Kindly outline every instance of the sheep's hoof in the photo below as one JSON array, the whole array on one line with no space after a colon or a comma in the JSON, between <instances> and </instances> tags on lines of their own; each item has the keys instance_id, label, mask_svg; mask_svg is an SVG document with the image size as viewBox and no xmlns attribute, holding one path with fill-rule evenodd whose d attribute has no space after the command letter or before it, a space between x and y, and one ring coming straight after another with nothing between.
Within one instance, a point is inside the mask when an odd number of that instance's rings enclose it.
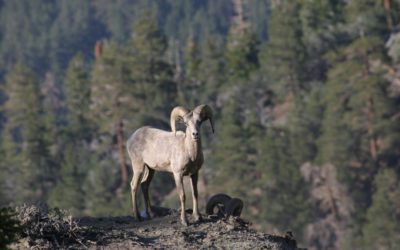
<instances>
[{"instance_id":1,"label":"sheep's hoof","mask_svg":"<svg viewBox=\"0 0 400 250\"><path fill-rule=\"evenodd\" d=\"M143 220L139 212L136 213L135 211L133 214L133 216L135 220L140 222L141 221Z\"/></svg>"},{"instance_id":2,"label":"sheep's hoof","mask_svg":"<svg viewBox=\"0 0 400 250\"><path fill-rule=\"evenodd\" d=\"M135 217L134 217L137 222L139 222L143 221L143 218L141 216L137 216Z\"/></svg>"},{"instance_id":3,"label":"sheep's hoof","mask_svg":"<svg viewBox=\"0 0 400 250\"><path fill-rule=\"evenodd\" d=\"M197 223L202 221L202 218L200 214L196 215L194 215L194 222Z\"/></svg>"},{"instance_id":4,"label":"sheep's hoof","mask_svg":"<svg viewBox=\"0 0 400 250\"><path fill-rule=\"evenodd\" d=\"M189 225L186 218L185 220L181 219L181 221L181 222L183 226L188 226Z\"/></svg>"},{"instance_id":5,"label":"sheep's hoof","mask_svg":"<svg viewBox=\"0 0 400 250\"><path fill-rule=\"evenodd\" d=\"M150 212L146 212L144 209L142 212L141 210L140 217L144 220L148 220L152 218L153 218L153 214Z\"/></svg>"},{"instance_id":6,"label":"sheep's hoof","mask_svg":"<svg viewBox=\"0 0 400 250\"><path fill-rule=\"evenodd\" d=\"M216 194L209 199L206 205L206 214L208 215L212 215L217 214L217 215L222 217L226 215L226 210L228 206L228 204L231 199L231 197L225 194Z\"/></svg>"},{"instance_id":7,"label":"sheep's hoof","mask_svg":"<svg viewBox=\"0 0 400 250\"><path fill-rule=\"evenodd\" d=\"M240 217L243 207L243 202L242 200L237 198L234 198L229 201L227 206L226 208L226 212L227 216L233 216Z\"/></svg>"}]
</instances>

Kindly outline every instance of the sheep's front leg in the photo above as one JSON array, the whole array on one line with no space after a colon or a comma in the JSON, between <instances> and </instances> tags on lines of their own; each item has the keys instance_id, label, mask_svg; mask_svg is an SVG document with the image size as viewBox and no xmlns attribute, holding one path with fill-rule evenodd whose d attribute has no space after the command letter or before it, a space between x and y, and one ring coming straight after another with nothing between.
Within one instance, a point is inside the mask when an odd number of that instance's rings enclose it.
<instances>
[{"instance_id":1,"label":"sheep's front leg","mask_svg":"<svg viewBox=\"0 0 400 250\"><path fill-rule=\"evenodd\" d=\"M198 173L197 173L190 175L191 179L192 199L193 199L193 215L195 219L196 222L201 221L201 216L198 211L198 191L197 187L198 177Z\"/></svg>"},{"instance_id":2,"label":"sheep's front leg","mask_svg":"<svg viewBox=\"0 0 400 250\"><path fill-rule=\"evenodd\" d=\"M177 189L177 190L179 194L181 205L181 223L186 226L188 226L185 209L185 199L186 199L184 190L183 181L183 175L179 173L174 173L174 177Z\"/></svg>"}]
</instances>

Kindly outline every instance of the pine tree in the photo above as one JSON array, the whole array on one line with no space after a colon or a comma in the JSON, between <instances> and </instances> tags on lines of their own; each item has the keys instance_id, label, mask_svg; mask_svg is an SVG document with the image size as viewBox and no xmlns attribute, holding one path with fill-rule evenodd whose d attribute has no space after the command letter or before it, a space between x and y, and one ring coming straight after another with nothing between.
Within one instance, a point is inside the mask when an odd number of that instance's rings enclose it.
<instances>
[{"instance_id":1,"label":"pine tree","mask_svg":"<svg viewBox=\"0 0 400 250\"><path fill-rule=\"evenodd\" d=\"M300 13L299 13L302 26L303 41L306 46L308 57L311 55L322 55L331 49L336 47L346 41L346 37L338 26L338 24L344 21L343 9L345 5L343 1L339 0L330 0L326 1L316 0L311 0L309 1L301 1L300 4ZM341 41L340 42L338 36Z\"/></svg>"},{"instance_id":2,"label":"pine tree","mask_svg":"<svg viewBox=\"0 0 400 250\"><path fill-rule=\"evenodd\" d=\"M49 1L30 1L26 2L3 2L0 15L2 20L0 26L2 37L2 42L0 48L0 56L2 59L2 67L6 67L10 71L16 62L22 62L37 72L42 74L48 69L49 65L48 46L49 48L49 32L55 12L55 2Z\"/></svg>"},{"instance_id":3,"label":"pine tree","mask_svg":"<svg viewBox=\"0 0 400 250\"><path fill-rule=\"evenodd\" d=\"M269 128L260 141L260 154L257 163L257 170L261 173L261 177L257 183L264 191L261 196L259 220L265 220L269 225L279 229L293 231L300 239L304 232L305 225L310 221L310 208L307 200L308 194L307 186L301 175L300 170L301 162L297 162L292 151L293 146L290 130L283 128Z\"/></svg>"},{"instance_id":4,"label":"pine tree","mask_svg":"<svg viewBox=\"0 0 400 250\"><path fill-rule=\"evenodd\" d=\"M63 131L63 137L62 156L60 160L61 167L59 180L56 186L52 191L49 198L50 205L70 209L75 216L83 213L85 208L85 195L82 185L91 166L91 162L93 158L88 145L93 134L92 129L93 127L89 120L90 88L88 76L83 59L81 54L77 54L71 61L67 71L64 83L65 87L67 118L67 124Z\"/></svg>"},{"instance_id":5,"label":"pine tree","mask_svg":"<svg viewBox=\"0 0 400 250\"><path fill-rule=\"evenodd\" d=\"M303 81L307 83L307 91L298 93L293 100L294 104L289 112L288 127L293 137L294 151L297 162L302 163L308 161L313 161L316 156L318 149L316 143L321 131L321 122L323 114L323 103L325 83L328 69L327 64L326 53L338 47L345 42L347 37L339 27L344 18L343 10L345 4L341 1L334 0L328 1L313 0L299 2L299 19L301 22L302 39L304 46L305 54L303 70Z\"/></svg>"},{"instance_id":6,"label":"pine tree","mask_svg":"<svg viewBox=\"0 0 400 250\"><path fill-rule=\"evenodd\" d=\"M111 215L119 215L129 210L120 204L127 201L125 191L129 191L126 187L128 180L128 166L125 159L125 134L124 125L129 113L134 107L134 102L129 91L132 87L128 61L129 55L123 47L113 42L104 45L100 56L96 58L92 71L90 82L90 121L95 125L94 134L94 141L90 143L97 149L93 152L95 161L89 168L86 175L83 191L86 195L86 199L85 210L92 215L100 216Z\"/></svg>"},{"instance_id":7,"label":"pine tree","mask_svg":"<svg viewBox=\"0 0 400 250\"><path fill-rule=\"evenodd\" d=\"M82 186L82 190L85 198L84 214L89 214L92 216L107 216L126 215L132 210L131 205L130 192L129 188L120 189L120 173L119 168L114 167L116 164L113 158L112 152L104 152L100 155L93 153L94 158L93 162L87 158L89 168L85 176L85 180ZM79 169L86 165L81 163ZM74 180L77 180L75 173L74 175ZM67 171L73 171L72 167Z\"/></svg>"},{"instance_id":8,"label":"pine tree","mask_svg":"<svg viewBox=\"0 0 400 250\"><path fill-rule=\"evenodd\" d=\"M147 113L147 115L156 119L160 119L160 117L168 117L170 111L176 103L177 92L177 88L176 84L173 80L173 73L172 66L165 61L164 57L168 46L166 36L158 26L155 14L146 12L143 16L134 23L133 30L132 39L128 48L132 54L131 59L131 76L134 83L137 87L133 89L136 102L140 106L136 107L137 112Z\"/></svg>"},{"instance_id":9,"label":"pine tree","mask_svg":"<svg viewBox=\"0 0 400 250\"><path fill-rule=\"evenodd\" d=\"M87 58L91 56L93 43L97 40L105 36L107 32L103 27L100 20L96 16L95 4L84 1L77 1L61 0L54 3L54 9L56 13L50 29L44 32L50 37L49 42L50 47L48 54L51 63L50 68L57 76L61 75L64 70L68 65L76 53L80 52ZM62 77L57 77L58 79Z\"/></svg>"},{"instance_id":10,"label":"pine tree","mask_svg":"<svg viewBox=\"0 0 400 250\"><path fill-rule=\"evenodd\" d=\"M398 222L399 215L400 195L399 177L396 172L391 169L382 169L375 177L374 183L376 190L374 193L372 200L372 204L367 211L367 221L363 229L364 245L365 249L395 249L400 243L399 234L400 236L400 226Z\"/></svg>"},{"instance_id":11,"label":"pine tree","mask_svg":"<svg viewBox=\"0 0 400 250\"><path fill-rule=\"evenodd\" d=\"M67 70L64 84L65 88L68 129L66 130L80 141L86 141L90 140L91 132L91 125L89 120L90 96L90 85L89 78L82 54L77 54L71 61Z\"/></svg>"},{"instance_id":12,"label":"pine tree","mask_svg":"<svg viewBox=\"0 0 400 250\"><path fill-rule=\"evenodd\" d=\"M202 75L200 69L202 62L201 51L201 47L199 43L191 36L187 40L184 49L183 47L184 67L184 72L181 72L180 79L180 83L178 80L178 92L179 98L182 102L186 103L191 106L195 106L196 104L201 103L202 96L198 95L200 89L205 86L202 80ZM175 72L176 74L180 72Z\"/></svg>"},{"instance_id":13,"label":"pine tree","mask_svg":"<svg viewBox=\"0 0 400 250\"><path fill-rule=\"evenodd\" d=\"M265 48L260 55L265 73L268 77L268 81L271 85L271 87L275 94L278 102L284 100L286 96L293 97L308 87L304 85L303 78L303 65L305 57L305 50L302 41L302 34L301 23L299 17L299 5L298 1L287 1L285 0L273 7L271 17L269 24L269 40Z\"/></svg>"},{"instance_id":14,"label":"pine tree","mask_svg":"<svg viewBox=\"0 0 400 250\"><path fill-rule=\"evenodd\" d=\"M44 124L43 111L39 86L32 71L27 67L20 65L16 65L12 71L7 76L5 88L5 92L8 97L7 101L4 105L4 110L7 120L3 133L4 139L3 145L5 151L8 168L13 170L10 179L13 183L14 192L11 193L16 202L32 202L45 201L50 187L54 181L53 177L56 176L57 169L53 169L50 161L48 143L45 139L47 130Z\"/></svg>"},{"instance_id":15,"label":"pine tree","mask_svg":"<svg viewBox=\"0 0 400 250\"><path fill-rule=\"evenodd\" d=\"M394 110L393 101L389 99L386 91L388 83L382 76L382 69L373 65L373 61L385 62L383 39L379 36L383 28L375 23L369 28L370 23L364 25L362 20L355 24L359 29L360 34L352 33L355 37L351 43L343 48L334 60L335 66L329 70L326 100L327 109L326 114L325 131L326 136L331 135L323 140L321 153L326 155L322 157L327 161L336 161L339 165L348 164L362 167L360 174L373 171L376 166L379 154L384 149L379 145L378 140L385 138L393 128L392 124L388 118ZM366 18L379 18L380 8L373 8L378 12L371 16L371 10L361 17ZM354 14L354 10L349 8L349 21ZM359 9L353 4L348 7ZM341 145L341 149L334 145ZM339 142L340 136L343 141Z\"/></svg>"},{"instance_id":16,"label":"pine tree","mask_svg":"<svg viewBox=\"0 0 400 250\"><path fill-rule=\"evenodd\" d=\"M272 7L268 33L269 40L264 46L260 53L260 70L255 74L253 96L261 98L253 101L259 108L271 110L268 113L267 127L257 132L254 144L257 145L257 163L254 171L259 176L253 180L262 191L258 196L258 211L255 215L256 221L266 221L261 226L266 227L293 231L300 239L303 234L305 227L310 218L310 208L307 202L308 188L300 172L300 167L304 162L314 157L316 150L314 141L318 134L319 125L317 121L321 111L316 107L319 103L319 91L309 92L311 88L305 81L304 73L305 67L306 51L303 42L302 26L300 20L300 1L278 1ZM259 116L259 120L265 119Z\"/></svg>"},{"instance_id":17,"label":"pine tree","mask_svg":"<svg viewBox=\"0 0 400 250\"><path fill-rule=\"evenodd\" d=\"M204 169L206 179L210 186L210 190L215 193L220 192L235 196L242 198L246 197L245 202L249 209L242 216L249 218L258 217L252 212L259 207L259 199L258 192L259 188L256 185L260 175L256 168L257 154L257 149L260 131L260 127L256 117L253 112L247 105L243 105L249 97L247 90L242 92L231 94L229 100L224 101L224 106L219 116L216 124L220 124L218 131L214 136L214 142L210 145L211 151L207 158L207 163ZM244 185L237 185L241 183Z\"/></svg>"},{"instance_id":18,"label":"pine tree","mask_svg":"<svg viewBox=\"0 0 400 250\"><path fill-rule=\"evenodd\" d=\"M84 212L88 198L86 193L84 192L83 187L88 170L89 163L91 158L90 153L83 145L78 142L76 144L70 143L65 146L62 164L61 163L60 178L55 187L51 192L49 198L49 204L52 206L67 209L75 216L80 215Z\"/></svg>"},{"instance_id":19,"label":"pine tree","mask_svg":"<svg viewBox=\"0 0 400 250\"><path fill-rule=\"evenodd\" d=\"M121 187L127 183L128 179L128 168L125 162L125 150L124 143L125 139L124 132L124 120L128 115L127 110L131 108L130 102L132 98L127 89L130 83L130 78L128 69L128 65L124 63L121 50L123 49L115 44L110 44L103 49L103 54L95 63L92 75L91 84L91 112L93 121L97 124L99 130L97 137L101 140L99 144L103 147L100 151L105 153L117 149L121 176Z\"/></svg>"},{"instance_id":20,"label":"pine tree","mask_svg":"<svg viewBox=\"0 0 400 250\"><path fill-rule=\"evenodd\" d=\"M389 160L393 157L391 149L398 137L398 125L390 119L395 113L395 100L389 97L388 91L389 82L385 79L382 65L387 62L384 46L384 38L387 31L384 8L380 2L371 1L362 2L351 2L346 7L346 24L348 28L348 36L351 40L335 52L330 53L327 57L332 66L329 70L324 99L324 103L326 108L322 125L322 134L319 140L319 161L333 163L338 169L339 179L346 184L348 189L352 190L351 195L357 210L353 217L354 229L354 235L361 235L361 227L365 217L366 209L371 203L372 181L379 168L383 166L389 166L394 163Z\"/></svg>"},{"instance_id":21,"label":"pine tree","mask_svg":"<svg viewBox=\"0 0 400 250\"><path fill-rule=\"evenodd\" d=\"M226 74L232 79L239 78L248 78L251 72L257 69L259 65L258 54L258 48L259 42L255 35L251 30L249 26L243 30L239 31L231 31L230 35L228 38L227 50L225 54L227 62L226 68L227 72Z\"/></svg>"},{"instance_id":22,"label":"pine tree","mask_svg":"<svg viewBox=\"0 0 400 250\"><path fill-rule=\"evenodd\" d=\"M63 110L62 103L63 96L62 95L62 88L60 84L56 81L55 76L51 72L47 72L44 80L40 84L41 95L43 96L42 101L43 110L44 114L44 119L45 125L48 129L48 133L46 133L46 140L52 143L48 146L50 146L50 150L51 156L57 159L60 153L61 138L60 138L63 120L62 114Z\"/></svg>"},{"instance_id":23,"label":"pine tree","mask_svg":"<svg viewBox=\"0 0 400 250\"><path fill-rule=\"evenodd\" d=\"M191 92L186 94L188 97L188 99L192 99L199 98L199 103L203 103L205 102L215 104L221 87L224 83L226 81L226 77L223 73L225 69L226 64L224 58L224 45L222 41L216 36L212 34L206 34L203 42L199 45L200 49L200 61L197 74L196 80L198 80L200 86Z\"/></svg>"},{"instance_id":24,"label":"pine tree","mask_svg":"<svg viewBox=\"0 0 400 250\"><path fill-rule=\"evenodd\" d=\"M286 127L290 133L290 137L292 142L290 148L294 161L298 164L302 164L309 161L314 161L318 152L318 148L317 141L320 136L322 124L321 121L323 117L322 98L322 90L319 88L313 88L312 91L298 97L294 100L294 104L289 113L288 123Z\"/></svg>"},{"instance_id":25,"label":"pine tree","mask_svg":"<svg viewBox=\"0 0 400 250\"><path fill-rule=\"evenodd\" d=\"M337 0L322 1L320 0L312 0L308 1L300 1L300 6L299 17L301 22L302 36L302 41L304 45L305 53L305 59L303 67L305 71L304 76L304 81L311 82L313 88L318 87L326 80L326 76L328 65L325 55L328 52L336 49L347 42L348 42L349 36L343 31L344 12L345 1Z\"/></svg>"},{"instance_id":26,"label":"pine tree","mask_svg":"<svg viewBox=\"0 0 400 250\"><path fill-rule=\"evenodd\" d=\"M252 29L251 25L248 21L248 16L247 5L241 0L235 0L233 3L236 15L232 17L232 22L228 37L225 55L227 63L226 68L226 74L233 80L236 78L248 78L251 72L258 68L259 64L258 55L258 48L259 42L255 34Z\"/></svg>"},{"instance_id":27,"label":"pine tree","mask_svg":"<svg viewBox=\"0 0 400 250\"><path fill-rule=\"evenodd\" d=\"M251 150L249 146L246 142L247 136L247 132L243 125L245 120L237 102L232 99L224 105L219 123L223 125L218 133L218 140L215 146L215 154L209 156L210 165L212 163L215 173L213 177L213 186L216 191L225 192L228 190L230 195L242 197L248 197L248 193L251 189L252 174L254 166L251 165L249 160L248 155ZM237 185L238 182L245 183L251 186L243 185Z\"/></svg>"}]
</instances>

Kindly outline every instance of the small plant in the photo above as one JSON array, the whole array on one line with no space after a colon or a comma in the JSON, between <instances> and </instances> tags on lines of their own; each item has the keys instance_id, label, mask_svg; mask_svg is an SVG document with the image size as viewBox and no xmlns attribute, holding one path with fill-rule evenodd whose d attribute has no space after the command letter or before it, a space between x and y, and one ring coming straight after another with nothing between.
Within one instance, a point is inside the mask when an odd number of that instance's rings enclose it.
<instances>
[{"instance_id":1,"label":"small plant","mask_svg":"<svg viewBox=\"0 0 400 250\"><path fill-rule=\"evenodd\" d=\"M8 246L12 243L17 242L18 238L22 231L22 228L19 221L17 220L15 211L12 209L7 207L5 208L0 208L0 249L7 249Z\"/></svg>"}]
</instances>

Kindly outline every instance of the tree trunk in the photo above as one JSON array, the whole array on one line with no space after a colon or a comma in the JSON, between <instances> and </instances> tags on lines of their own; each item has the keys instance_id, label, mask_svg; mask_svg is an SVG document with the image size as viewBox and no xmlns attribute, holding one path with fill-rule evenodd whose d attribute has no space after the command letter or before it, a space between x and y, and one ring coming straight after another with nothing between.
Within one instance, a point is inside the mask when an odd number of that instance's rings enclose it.
<instances>
[{"instance_id":1,"label":"tree trunk","mask_svg":"<svg viewBox=\"0 0 400 250\"><path fill-rule=\"evenodd\" d=\"M128 181L128 167L125 160L125 145L123 125L123 121L121 119L118 123L117 130L117 134L116 132L117 138L118 156L120 168L121 170L121 187L125 185Z\"/></svg>"},{"instance_id":2,"label":"tree trunk","mask_svg":"<svg viewBox=\"0 0 400 250\"><path fill-rule=\"evenodd\" d=\"M328 186L329 200L330 206L334 215L335 219L339 220L340 219L337 205L334 197L333 194L331 187L328 184Z\"/></svg>"},{"instance_id":3,"label":"tree trunk","mask_svg":"<svg viewBox=\"0 0 400 250\"><path fill-rule=\"evenodd\" d=\"M374 101L372 97L367 98L366 108L366 112L367 120L366 128L368 133L369 139L368 138L369 148L370 154L373 160L376 160L377 158L378 147L377 140L376 136L374 134L373 125L374 115L375 117L374 108ZM365 68L364 75L367 79L370 75L370 67L367 53L365 53L364 58L364 62Z\"/></svg>"},{"instance_id":4,"label":"tree trunk","mask_svg":"<svg viewBox=\"0 0 400 250\"><path fill-rule=\"evenodd\" d=\"M377 151L378 149L376 141L374 138L371 138L369 141L370 149L370 153L373 159L376 160L377 158Z\"/></svg>"},{"instance_id":5,"label":"tree trunk","mask_svg":"<svg viewBox=\"0 0 400 250\"><path fill-rule=\"evenodd\" d=\"M97 41L95 44L94 53L96 61L97 60L101 57L102 53L102 43L101 41Z\"/></svg>"},{"instance_id":6,"label":"tree trunk","mask_svg":"<svg viewBox=\"0 0 400 250\"><path fill-rule=\"evenodd\" d=\"M376 137L373 134L373 130L372 126L374 115L373 106L373 102L372 98L369 98L367 105L368 128L369 141L369 145L371 157L375 160L377 159L378 146Z\"/></svg>"},{"instance_id":7,"label":"tree trunk","mask_svg":"<svg viewBox=\"0 0 400 250\"><path fill-rule=\"evenodd\" d=\"M383 0L384 7L386 15L386 19L388 30L391 31L393 30L393 20L391 14L391 0Z\"/></svg>"}]
</instances>

